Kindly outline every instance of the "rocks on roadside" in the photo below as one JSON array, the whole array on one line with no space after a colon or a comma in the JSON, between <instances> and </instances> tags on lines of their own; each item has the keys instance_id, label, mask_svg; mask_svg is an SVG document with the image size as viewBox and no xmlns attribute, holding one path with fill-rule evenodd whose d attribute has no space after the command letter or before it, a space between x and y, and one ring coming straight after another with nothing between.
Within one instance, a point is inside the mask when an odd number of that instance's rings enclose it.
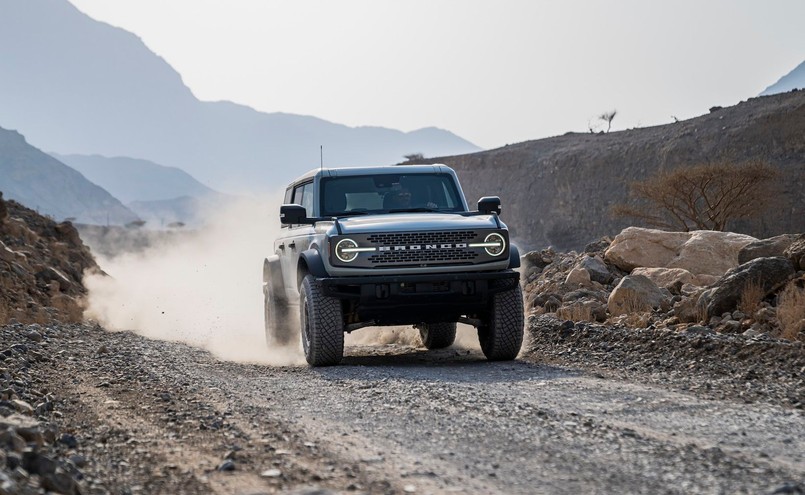
<instances>
[{"instance_id":1,"label":"rocks on roadside","mask_svg":"<svg viewBox=\"0 0 805 495\"><path fill-rule=\"evenodd\" d=\"M763 297L786 283L795 273L794 267L788 259L781 257L756 258L731 270L714 286L703 293L699 300L699 306L706 309L706 317L719 316L726 312L731 312L736 309L743 295L750 289L750 285L754 285Z\"/></svg>"},{"instance_id":2,"label":"rocks on roadside","mask_svg":"<svg viewBox=\"0 0 805 495\"><path fill-rule=\"evenodd\" d=\"M751 327L762 333L782 335L782 325L774 307L780 302L780 292L786 281L791 279L799 261L797 243L805 234L788 234L769 239L759 240L739 234L704 231L675 233L629 227L613 239L590 244L584 253L558 253L551 249L528 253L523 257L526 309L531 314L554 314L563 319L621 324L670 327L683 331L691 324L704 324L720 333L743 333ZM734 313L748 287L747 277L739 274L751 269L753 282L759 275L761 291L759 307L737 317L722 318L726 312ZM798 330L798 320L788 323L787 338L805 338L805 318L788 316L789 320L802 319L802 331ZM758 254L782 252L792 260L790 270L779 255L776 262L759 261ZM643 289L629 288L639 276L648 279L650 284L643 283ZM738 257L750 261L738 266ZM796 286L805 292L805 283ZM634 313L636 318L623 318Z\"/></svg>"},{"instance_id":3,"label":"rocks on roadside","mask_svg":"<svg viewBox=\"0 0 805 495\"><path fill-rule=\"evenodd\" d=\"M695 275L706 275L721 276L728 270L738 265L738 253L744 246L758 240L750 236L728 232L704 231L682 232L672 232L634 227L628 227L616 236L605 254L605 260L623 270L629 272L639 267L683 268Z\"/></svg>"},{"instance_id":4,"label":"rocks on roadside","mask_svg":"<svg viewBox=\"0 0 805 495\"><path fill-rule=\"evenodd\" d=\"M69 448L75 448L77 444L65 445L57 439L63 438L55 424L50 422L51 416L56 414L54 396L39 389L36 375L31 372L31 364L40 361L47 361L44 345L57 333L54 329L36 324L26 326L17 323L0 327L0 342L9 343L9 347L0 350L0 493L29 494L47 492L71 495L81 493L79 478L83 477L78 466L66 458Z\"/></svg>"},{"instance_id":5,"label":"rocks on roadside","mask_svg":"<svg viewBox=\"0 0 805 495\"><path fill-rule=\"evenodd\" d=\"M638 312L646 312L655 309L667 310L670 306L671 295L667 290L663 291L648 278L642 275L629 275L622 278L610 295L607 302L607 308L610 314L614 316Z\"/></svg>"},{"instance_id":6,"label":"rocks on roadside","mask_svg":"<svg viewBox=\"0 0 805 495\"><path fill-rule=\"evenodd\" d=\"M789 248L794 241L805 238L805 234L783 234L777 236L752 242L743 247L738 254L738 263L743 264L757 258L768 257L777 257L784 256L785 251Z\"/></svg>"}]
</instances>

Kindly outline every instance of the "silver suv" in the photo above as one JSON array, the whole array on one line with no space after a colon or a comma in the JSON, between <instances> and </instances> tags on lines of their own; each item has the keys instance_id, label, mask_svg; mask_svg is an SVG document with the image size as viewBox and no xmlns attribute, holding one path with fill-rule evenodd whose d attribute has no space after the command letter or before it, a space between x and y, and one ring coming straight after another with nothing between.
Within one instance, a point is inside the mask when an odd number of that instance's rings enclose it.
<instances>
[{"instance_id":1,"label":"silver suv","mask_svg":"<svg viewBox=\"0 0 805 495\"><path fill-rule=\"evenodd\" d=\"M517 356L523 341L523 303L517 268L520 262L518 250L510 244L507 226L500 221L500 200L496 197L480 198L477 211L470 211L454 171L445 165L417 165L366 168L316 169L298 179L287 188L280 215L284 231L274 243L274 254L264 260L263 279L266 333L268 345L288 345L300 330L306 360L311 366L337 365L343 357L344 334L366 326L413 325L419 330L425 348L434 349L448 347L455 341L457 321L476 326L482 351L489 360L511 360Z\"/></svg>"}]
</instances>

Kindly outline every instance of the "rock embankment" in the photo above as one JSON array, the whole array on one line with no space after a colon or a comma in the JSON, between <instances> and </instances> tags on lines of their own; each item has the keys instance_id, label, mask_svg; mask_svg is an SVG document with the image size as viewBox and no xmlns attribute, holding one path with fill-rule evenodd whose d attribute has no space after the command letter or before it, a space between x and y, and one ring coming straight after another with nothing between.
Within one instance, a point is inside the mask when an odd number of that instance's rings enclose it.
<instances>
[{"instance_id":1,"label":"rock embankment","mask_svg":"<svg viewBox=\"0 0 805 495\"><path fill-rule=\"evenodd\" d=\"M588 246L583 253L558 253L550 249L528 253L523 258L527 312L534 315L551 314L562 320L599 322L635 328L666 328L677 331L700 331L743 334L748 337L760 335L791 340L805 340L805 267L802 263L805 252L805 234L788 235L773 239L759 240L740 234L713 231L671 232L629 227L613 239L605 238Z\"/></svg>"},{"instance_id":2,"label":"rock embankment","mask_svg":"<svg viewBox=\"0 0 805 495\"><path fill-rule=\"evenodd\" d=\"M86 290L82 282L84 271L100 270L88 248L84 245L72 224L68 222L57 223L13 201L4 201L0 193L0 275L0 325L12 320L26 323L69 322L81 321Z\"/></svg>"}]
</instances>

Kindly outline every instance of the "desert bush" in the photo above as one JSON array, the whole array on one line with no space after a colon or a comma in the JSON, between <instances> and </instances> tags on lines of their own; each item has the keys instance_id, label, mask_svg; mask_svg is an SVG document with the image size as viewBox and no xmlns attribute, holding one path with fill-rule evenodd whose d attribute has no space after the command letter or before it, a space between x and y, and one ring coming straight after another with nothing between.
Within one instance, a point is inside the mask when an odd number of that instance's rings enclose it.
<instances>
[{"instance_id":1,"label":"desert bush","mask_svg":"<svg viewBox=\"0 0 805 495\"><path fill-rule=\"evenodd\" d=\"M709 230L724 231L732 221L760 216L778 200L779 172L774 166L762 161L753 161L740 164L727 161L721 161L661 171L650 178L630 183L630 199L628 203L616 204L611 211L614 216L634 218L655 227L686 231L697 230Z\"/></svg>"},{"instance_id":2,"label":"desert bush","mask_svg":"<svg viewBox=\"0 0 805 495\"><path fill-rule=\"evenodd\" d=\"M744 287L739 300L738 306L738 310L747 315L751 315L755 313L766 294L762 284L759 280L750 280Z\"/></svg>"},{"instance_id":3,"label":"desert bush","mask_svg":"<svg viewBox=\"0 0 805 495\"><path fill-rule=\"evenodd\" d=\"M782 337L791 340L795 340L805 335L805 288L800 287L796 281L788 284L778 297L777 314L780 324L782 332Z\"/></svg>"}]
</instances>

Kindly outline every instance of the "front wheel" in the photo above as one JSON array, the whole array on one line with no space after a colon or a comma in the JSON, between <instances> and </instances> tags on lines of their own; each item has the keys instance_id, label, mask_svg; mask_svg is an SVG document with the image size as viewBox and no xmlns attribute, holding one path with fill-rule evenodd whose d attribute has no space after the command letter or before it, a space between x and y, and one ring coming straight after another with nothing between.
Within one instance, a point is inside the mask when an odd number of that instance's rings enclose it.
<instances>
[{"instance_id":1,"label":"front wheel","mask_svg":"<svg viewBox=\"0 0 805 495\"><path fill-rule=\"evenodd\" d=\"M448 347L454 343L456 335L456 322L441 322L439 323L424 323L416 325L419 331L423 345L430 350L435 349L439 349Z\"/></svg>"},{"instance_id":2,"label":"front wheel","mask_svg":"<svg viewBox=\"0 0 805 495\"><path fill-rule=\"evenodd\" d=\"M513 360L517 356L522 345L524 333L524 311L522 290L518 283L514 288L495 294L491 303L489 316L485 320L478 328L479 341L484 355L491 361Z\"/></svg>"},{"instance_id":3,"label":"front wheel","mask_svg":"<svg viewBox=\"0 0 805 495\"><path fill-rule=\"evenodd\" d=\"M310 366L326 366L339 364L343 356L344 346L344 326L340 300L325 295L320 283L312 275L307 275L303 280L300 292L300 316L302 340L305 357Z\"/></svg>"}]
</instances>

